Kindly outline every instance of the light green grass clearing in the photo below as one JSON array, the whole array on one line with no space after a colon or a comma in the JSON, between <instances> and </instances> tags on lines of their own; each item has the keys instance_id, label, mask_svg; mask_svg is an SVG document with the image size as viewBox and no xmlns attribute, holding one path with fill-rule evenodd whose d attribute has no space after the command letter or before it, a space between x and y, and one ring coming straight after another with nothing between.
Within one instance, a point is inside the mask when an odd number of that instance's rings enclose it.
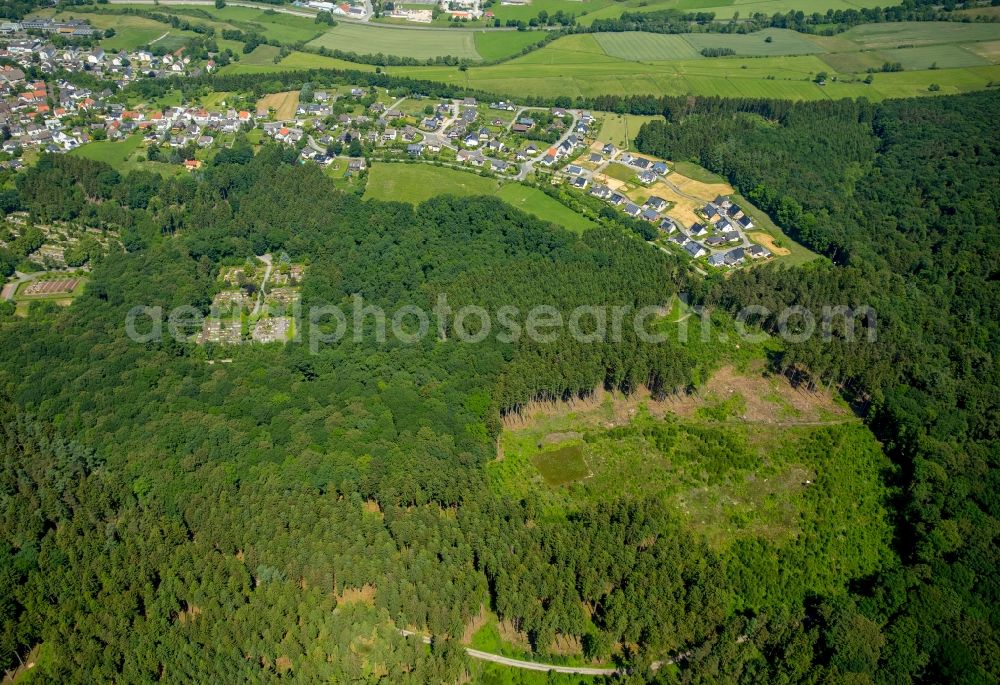
<instances>
[{"instance_id":1,"label":"light green grass clearing","mask_svg":"<svg viewBox=\"0 0 1000 685\"><path fill-rule=\"evenodd\" d=\"M572 232L580 233L598 226L593 221L579 214L537 189L517 183L508 183L500 188L496 195L513 206L540 219L553 223Z\"/></svg>"},{"instance_id":2,"label":"light green grass clearing","mask_svg":"<svg viewBox=\"0 0 1000 685\"><path fill-rule=\"evenodd\" d=\"M424 164L380 163L376 162L372 165L364 198L371 199L407 202L417 204L439 195L448 194L463 196L480 195L495 195L498 189L498 181L461 170Z\"/></svg>"},{"instance_id":3,"label":"light green grass clearing","mask_svg":"<svg viewBox=\"0 0 1000 685\"><path fill-rule=\"evenodd\" d=\"M570 209L537 189L514 182L508 182L501 185L498 180L462 170L424 164L374 163L369 173L368 184L363 198L406 202L417 204L433 197L446 194L462 196L483 195L492 195L531 215L577 233L596 227L594 222Z\"/></svg>"}]
</instances>

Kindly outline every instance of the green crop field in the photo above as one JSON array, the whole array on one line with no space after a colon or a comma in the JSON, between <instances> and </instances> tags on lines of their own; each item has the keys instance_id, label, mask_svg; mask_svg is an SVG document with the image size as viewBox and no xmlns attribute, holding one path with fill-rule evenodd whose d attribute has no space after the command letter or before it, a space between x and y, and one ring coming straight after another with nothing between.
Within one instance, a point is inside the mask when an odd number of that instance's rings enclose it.
<instances>
[{"instance_id":1,"label":"green crop field","mask_svg":"<svg viewBox=\"0 0 1000 685\"><path fill-rule=\"evenodd\" d=\"M544 38L544 34L537 32L509 31L492 31L488 32L474 32L474 44L479 56L486 60L493 60L515 55L527 46L535 44Z\"/></svg>"},{"instance_id":2,"label":"green crop field","mask_svg":"<svg viewBox=\"0 0 1000 685\"><path fill-rule=\"evenodd\" d=\"M981 89L1000 79L1000 68L996 65L972 66L876 75L871 85L862 84L862 68L841 72L818 55L696 59L641 63L607 55L593 34L561 38L536 51L501 64L481 67L471 66L465 71L450 67L390 67L385 70L392 74L445 82L515 97L526 95L549 96L556 94L573 97L612 94L712 95L807 100L847 97L865 97L872 100L925 95L929 84L938 83L942 94ZM830 74L825 86L816 85L812 80L820 71Z\"/></svg>"},{"instance_id":3,"label":"green crop field","mask_svg":"<svg viewBox=\"0 0 1000 685\"><path fill-rule=\"evenodd\" d=\"M949 44L937 45L879 51L879 55L885 57L885 61L892 62L898 62L907 70L925 70L935 66L940 69L962 67L988 65L991 61L961 45Z\"/></svg>"},{"instance_id":4,"label":"green crop field","mask_svg":"<svg viewBox=\"0 0 1000 685\"><path fill-rule=\"evenodd\" d=\"M624 12L649 12L667 9L676 9L686 11L697 11L714 12L719 20L729 20L735 12L739 12L741 17L746 17L757 11L770 15L776 12L801 11L808 13L817 12L825 13L827 9L857 9L864 6L873 6L873 3L853 2L849 0L759 0L748 2L717 0L621 0L590 12L579 18L579 23L589 26L595 19L609 19L616 18Z\"/></svg>"},{"instance_id":5,"label":"green crop field","mask_svg":"<svg viewBox=\"0 0 1000 685\"><path fill-rule=\"evenodd\" d=\"M446 29L436 30L423 30L341 23L307 44L312 47L323 47L362 54L372 54L379 53L413 57L418 59L445 56L473 59L479 58L472 32Z\"/></svg>"}]
</instances>

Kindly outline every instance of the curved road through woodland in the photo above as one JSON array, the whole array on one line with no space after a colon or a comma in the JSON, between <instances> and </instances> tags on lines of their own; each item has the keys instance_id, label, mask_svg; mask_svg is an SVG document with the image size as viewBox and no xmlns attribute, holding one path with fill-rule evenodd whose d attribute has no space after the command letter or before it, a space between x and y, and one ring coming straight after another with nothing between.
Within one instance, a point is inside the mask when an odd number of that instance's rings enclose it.
<instances>
[{"instance_id":1,"label":"curved road through woodland","mask_svg":"<svg viewBox=\"0 0 1000 685\"><path fill-rule=\"evenodd\" d=\"M507 666L529 670L547 672L551 671L566 674L600 676L617 675L621 673L620 669L608 668L566 666L529 661L511 658L466 647L465 651L471 657L479 660L491 662ZM426 644L430 644L432 638L409 631L401 629L400 633L405 636L417 636Z\"/></svg>"}]
</instances>

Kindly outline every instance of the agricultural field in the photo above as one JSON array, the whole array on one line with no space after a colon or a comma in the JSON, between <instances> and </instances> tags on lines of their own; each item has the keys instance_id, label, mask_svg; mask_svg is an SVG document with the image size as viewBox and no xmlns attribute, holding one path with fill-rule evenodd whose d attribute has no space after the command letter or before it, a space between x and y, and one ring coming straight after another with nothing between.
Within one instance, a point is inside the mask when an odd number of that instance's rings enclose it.
<instances>
[{"instance_id":1,"label":"agricultural field","mask_svg":"<svg viewBox=\"0 0 1000 685\"><path fill-rule=\"evenodd\" d=\"M370 199L403 201L417 204L438 195L449 194L461 196L488 195L496 196L523 211L577 233L597 226L592 221L568 208L537 189L514 182L501 183L495 179L481 176L472 172L424 164L374 163L369 173L368 183L364 197Z\"/></svg>"},{"instance_id":2,"label":"agricultural field","mask_svg":"<svg viewBox=\"0 0 1000 685\"><path fill-rule=\"evenodd\" d=\"M314 48L324 47L362 54L374 54L379 53L412 57L419 60L441 56L450 56L469 59L479 59L472 31L442 29L438 30L422 30L342 23L306 44ZM495 41L492 47L498 49L502 41Z\"/></svg>"},{"instance_id":3,"label":"agricultural field","mask_svg":"<svg viewBox=\"0 0 1000 685\"><path fill-rule=\"evenodd\" d=\"M280 120L293 119L298 106L299 96L299 91L287 91L267 95L261 98L257 104L258 108L266 107L275 111L275 119Z\"/></svg>"},{"instance_id":4,"label":"agricultural field","mask_svg":"<svg viewBox=\"0 0 1000 685\"><path fill-rule=\"evenodd\" d=\"M999 55L1000 25L949 23L860 26L834 38L810 36L775 30L746 36L715 34L683 35L607 34L581 34L563 37L531 53L494 66L470 67L465 71L449 67L387 67L390 73L453 83L510 96L559 94L573 97L605 94L721 95L804 100L862 96L872 100L927 95L930 83L940 84L940 94L982 89L1000 79ZM722 47L725 41L750 55L706 60L694 49L701 44ZM900 72L875 74L873 84L863 84L867 68L879 68L886 61L908 62L918 69ZM820 86L812 81L820 71L830 74L825 86ZM696 54L688 59L666 59L670 54ZM869 44L885 45L881 51L866 52ZM938 40L938 52L926 48L929 40ZM779 53L798 51L810 54L763 54L769 51ZM908 44L916 46L897 50L895 46ZM905 55L903 50L919 50ZM681 47L689 41L690 50Z\"/></svg>"},{"instance_id":5,"label":"agricultural field","mask_svg":"<svg viewBox=\"0 0 1000 685\"><path fill-rule=\"evenodd\" d=\"M170 5L159 5L156 11L174 14L185 17L194 22L212 25L219 31L223 29L237 29L249 33L259 33L283 43L291 44L310 41L323 31L323 27L310 18L276 12L266 8L247 7L228 5L222 8L216 8L211 5Z\"/></svg>"},{"instance_id":6,"label":"agricultural field","mask_svg":"<svg viewBox=\"0 0 1000 685\"><path fill-rule=\"evenodd\" d=\"M1000 24L979 24L951 22L900 22L893 23L867 24L855 27L837 37L853 42L863 49L884 49L952 43L967 43L1000 39Z\"/></svg>"},{"instance_id":7,"label":"agricultural field","mask_svg":"<svg viewBox=\"0 0 1000 685\"><path fill-rule=\"evenodd\" d=\"M698 50L680 34L659 34L640 32L623 32L621 33L604 33L594 34L598 43L607 55L630 61L655 61L693 59L700 57Z\"/></svg>"},{"instance_id":8,"label":"agricultural field","mask_svg":"<svg viewBox=\"0 0 1000 685\"><path fill-rule=\"evenodd\" d=\"M497 18L505 22L509 19L527 21L536 16L543 10L551 15L559 11L580 17L589 15L605 8L609 8L616 4L613 0L533 0L524 5L506 5L498 4L491 8Z\"/></svg>"},{"instance_id":9,"label":"agricultural field","mask_svg":"<svg viewBox=\"0 0 1000 685\"><path fill-rule=\"evenodd\" d=\"M786 29L768 29L750 34L720 34L708 33L683 35L684 40L689 43L698 54L705 48L730 48L739 56L762 56L799 55L825 52L826 50L812 40L810 36Z\"/></svg>"}]
</instances>

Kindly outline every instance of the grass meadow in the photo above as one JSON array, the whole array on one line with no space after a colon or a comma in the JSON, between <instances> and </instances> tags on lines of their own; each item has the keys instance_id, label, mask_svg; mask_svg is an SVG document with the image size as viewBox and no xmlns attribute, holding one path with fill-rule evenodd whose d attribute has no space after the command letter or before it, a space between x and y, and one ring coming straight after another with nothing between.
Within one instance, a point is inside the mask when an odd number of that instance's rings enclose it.
<instances>
[{"instance_id":1,"label":"grass meadow","mask_svg":"<svg viewBox=\"0 0 1000 685\"><path fill-rule=\"evenodd\" d=\"M417 204L438 195L449 194L461 196L484 195L496 196L522 211L578 233L597 226L591 220L577 213L535 188L514 182L501 183L497 179L481 176L474 172L425 164L385 163L374 163L369 173L368 183L364 197L370 199L401 201Z\"/></svg>"}]
</instances>

